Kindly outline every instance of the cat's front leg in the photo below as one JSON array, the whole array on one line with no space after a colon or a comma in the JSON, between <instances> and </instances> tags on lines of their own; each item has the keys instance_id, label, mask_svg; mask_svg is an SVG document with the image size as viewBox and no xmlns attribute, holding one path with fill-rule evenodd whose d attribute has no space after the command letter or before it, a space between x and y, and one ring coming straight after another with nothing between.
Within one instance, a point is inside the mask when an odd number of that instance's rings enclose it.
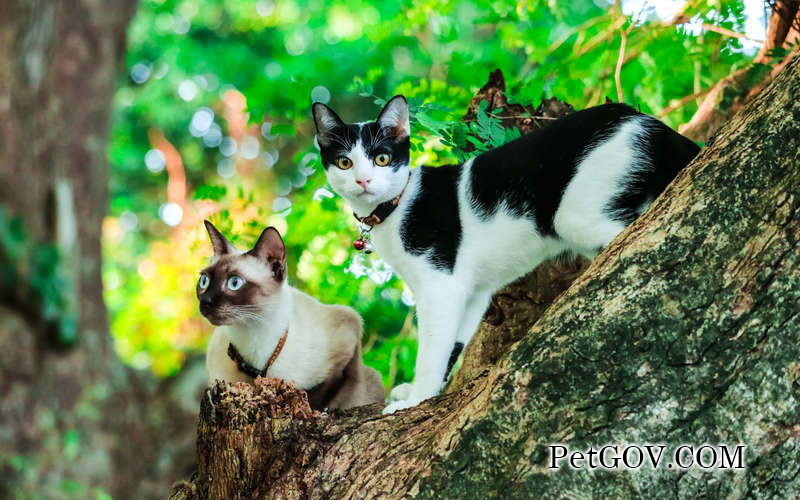
<instances>
[{"instance_id":1,"label":"cat's front leg","mask_svg":"<svg viewBox=\"0 0 800 500\"><path fill-rule=\"evenodd\" d=\"M408 388L398 392L408 391L407 394L398 394L406 397L391 403L383 410L385 414L410 407L438 394L442 387L449 358L455 343L457 331L461 323L466 301L466 294L459 290L439 284L436 288L425 290L421 293L416 293L419 343L415 367L415 379Z\"/></svg>"},{"instance_id":2,"label":"cat's front leg","mask_svg":"<svg viewBox=\"0 0 800 500\"><path fill-rule=\"evenodd\" d=\"M411 383L404 383L396 386L390 391L389 398L389 402L393 402L398 401L405 400L410 398L412 385Z\"/></svg>"}]
</instances>

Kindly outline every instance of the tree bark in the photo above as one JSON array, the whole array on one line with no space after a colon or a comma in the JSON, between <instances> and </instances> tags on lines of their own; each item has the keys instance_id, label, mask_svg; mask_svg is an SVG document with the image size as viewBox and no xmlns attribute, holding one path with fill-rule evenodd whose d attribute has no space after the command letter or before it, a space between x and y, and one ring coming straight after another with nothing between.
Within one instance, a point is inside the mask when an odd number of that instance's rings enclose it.
<instances>
[{"instance_id":1,"label":"tree bark","mask_svg":"<svg viewBox=\"0 0 800 500\"><path fill-rule=\"evenodd\" d=\"M119 498L148 498L167 487L166 477L188 465L179 453L191 445L178 439L195 420L168 395L155 393L168 388L127 370L113 353L102 294L100 233L106 211L108 182L106 152L111 102L125 47L126 27L135 10L137 0L70 0L1 0L0 7L0 229L3 234L0 251L0 498L64 497L66 488L81 488L88 499L92 488L101 488ZM14 217L19 218L25 234L19 256L7 244ZM36 287L44 284L58 290L57 312ZM57 266L54 254L47 254L46 271L37 271L35 263L42 260L42 248L58 248Z\"/></svg>"},{"instance_id":2,"label":"tree bark","mask_svg":"<svg viewBox=\"0 0 800 500\"><path fill-rule=\"evenodd\" d=\"M386 417L377 405L333 414L311 413L302 393L276 380L258 380L255 386L217 384L203 397L198 434L198 471L173 489L171 499L227 498L495 498L766 497L787 498L800 496L800 220L800 101L800 58L794 58L773 82L738 113L643 216L626 229L498 360L448 394ZM548 469L549 443L563 443L578 451L609 444L664 443L670 452L682 443L746 445L744 470L726 471L645 467L637 471Z\"/></svg>"}]
</instances>

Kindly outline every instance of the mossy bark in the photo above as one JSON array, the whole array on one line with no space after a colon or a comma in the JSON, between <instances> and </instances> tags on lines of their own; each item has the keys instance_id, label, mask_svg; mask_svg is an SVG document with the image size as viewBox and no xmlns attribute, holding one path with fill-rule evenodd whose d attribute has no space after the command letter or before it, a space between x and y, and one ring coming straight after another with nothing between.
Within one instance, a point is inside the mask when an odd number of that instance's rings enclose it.
<instances>
[{"instance_id":1,"label":"mossy bark","mask_svg":"<svg viewBox=\"0 0 800 500\"><path fill-rule=\"evenodd\" d=\"M171 498L629 498L792 498L800 495L800 217L800 60L795 58L778 77L719 132L715 139L639 220L618 237L524 335L491 365L449 393L397 414L381 416L377 405L334 415L312 414L300 394L277 381L263 380L254 387L217 385L203 399L198 439L199 468L193 479L176 485ZM743 471L668 468L669 456L660 468L643 467L636 471L548 469L549 444L562 443L574 450L597 449L606 444L663 443L671 451L682 443L746 445Z\"/></svg>"}]
</instances>

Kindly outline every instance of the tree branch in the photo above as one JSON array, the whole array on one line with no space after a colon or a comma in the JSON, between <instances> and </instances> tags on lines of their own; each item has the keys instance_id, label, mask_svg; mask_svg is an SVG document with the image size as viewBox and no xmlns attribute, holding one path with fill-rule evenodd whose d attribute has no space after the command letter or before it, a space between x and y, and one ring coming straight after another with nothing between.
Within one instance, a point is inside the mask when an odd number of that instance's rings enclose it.
<instances>
[{"instance_id":1,"label":"tree branch","mask_svg":"<svg viewBox=\"0 0 800 500\"><path fill-rule=\"evenodd\" d=\"M662 109L656 116L662 117L705 95L707 95L711 90L710 88L683 97L677 100L673 100L670 105Z\"/></svg>"}]
</instances>

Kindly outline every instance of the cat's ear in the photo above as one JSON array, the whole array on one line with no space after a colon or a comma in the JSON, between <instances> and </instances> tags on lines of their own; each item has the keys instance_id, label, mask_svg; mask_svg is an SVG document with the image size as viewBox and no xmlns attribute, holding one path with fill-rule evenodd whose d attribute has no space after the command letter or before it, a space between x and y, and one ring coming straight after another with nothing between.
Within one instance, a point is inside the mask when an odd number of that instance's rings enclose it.
<instances>
[{"instance_id":1,"label":"cat's ear","mask_svg":"<svg viewBox=\"0 0 800 500\"><path fill-rule=\"evenodd\" d=\"M407 101L403 95L397 95L388 101L380 113L377 119L378 124L383 128L389 130L390 134L396 141L400 141L409 137L410 133L409 110Z\"/></svg>"},{"instance_id":2,"label":"cat's ear","mask_svg":"<svg viewBox=\"0 0 800 500\"><path fill-rule=\"evenodd\" d=\"M284 243L280 234L274 227L270 226L262 232L253 248L247 254L269 263L274 277L278 282L282 281L285 275L286 265L286 251Z\"/></svg>"},{"instance_id":3,"label":"cat's ear","mask_svg":"<svg viewBox=\"0 0 800 500\"><path fill-rule=\"evenodd\" d=\"M235 252L235 248L217 229L209 220L205 220L204 223L209 235L212 245L214 253L216 257Z\"/></svg>"},{"instance_id":4,"label":"cat's ear","mask_svg":"<svg viewBox=\"0 0 800 500\"><path fill-rule=\"evenodd\" d=\"M335 112L324 104L319 102L315 102L312 107L312 112L317 132L316 139L320 147L328 146L332 141L332 133L335 129L344 125L344 123Z\"/></svg>"},{"instance_id":5,"label":"cat's ear","mask_svg":"<svg viewBox=\"0 0 800 500\"><path fill-rule=\"evenodd\" d=\"M248 253L248 254L270 262L285 262L286 258L286 251L284 242L278 230L271 226L263 230L256 243L252 249Z\"/></svg>"}]
</instances>

